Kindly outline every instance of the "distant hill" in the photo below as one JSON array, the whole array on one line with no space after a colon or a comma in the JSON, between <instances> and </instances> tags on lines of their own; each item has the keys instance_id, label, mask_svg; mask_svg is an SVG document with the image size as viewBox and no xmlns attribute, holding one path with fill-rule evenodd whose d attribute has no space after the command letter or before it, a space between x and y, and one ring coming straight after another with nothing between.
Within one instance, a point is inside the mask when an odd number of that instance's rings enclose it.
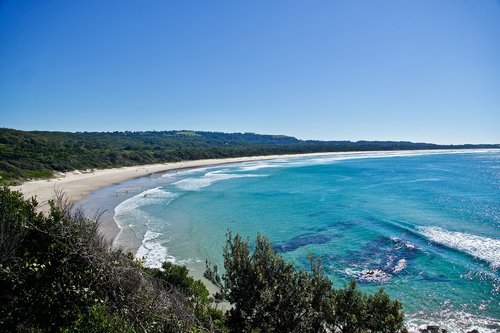
<instances>
[{"instance_id":1,"label":"distant hill","mask_svg":"<svg viewBox=\"0 0 500 333\"><path fill-rule=\"evenodd\" d=\"M500 144L480 145L440 145L425 143L382 141L335 141L301 140L293 137L281 135L263 135L252 133L233 133L190 131L186 130L176 131L117 132L76 132L23 131L11 129L0 128L0 181L5 184L10 184L27 179L51 177L54 172L62 172L79 169L105 168L186 160L280 154L349 151L392 150L443 149L500 148Z\"/></svg>"}]
</instances>

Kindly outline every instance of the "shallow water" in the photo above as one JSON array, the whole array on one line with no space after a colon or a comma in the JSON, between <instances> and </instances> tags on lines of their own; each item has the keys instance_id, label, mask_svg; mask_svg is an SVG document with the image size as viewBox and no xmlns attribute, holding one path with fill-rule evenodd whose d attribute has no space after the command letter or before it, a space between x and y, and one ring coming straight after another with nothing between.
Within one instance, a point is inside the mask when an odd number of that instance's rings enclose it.
<instances>
[{"instance_id":1,"label":"shallow water","mask_svg":"<svg viewBox=\"0 0 500 333\"><path fill-rule=\"evenodd\" d=\"M355 278L361 289L370 292L382 287L393 297L403 302L408 322L413 327L431 320L457 332L475 328L485 332L500 330L500 151L451 153L373 153L356 156L298 158L237 164L175 172L134 180L96 192L86 199L86 204L100 202L114 207L114 217L123 230L115 242L129 248L138 248L137 257L144 257L146 265L159 266L164 259L187 265L195 276L201 277L206 259L221 266L225 235L228 229L254 239L258 232L266 235L281 254L299 267L307 267L308 253L321 257L326 272L337 288Z\"/></svg>"}]
</instances>

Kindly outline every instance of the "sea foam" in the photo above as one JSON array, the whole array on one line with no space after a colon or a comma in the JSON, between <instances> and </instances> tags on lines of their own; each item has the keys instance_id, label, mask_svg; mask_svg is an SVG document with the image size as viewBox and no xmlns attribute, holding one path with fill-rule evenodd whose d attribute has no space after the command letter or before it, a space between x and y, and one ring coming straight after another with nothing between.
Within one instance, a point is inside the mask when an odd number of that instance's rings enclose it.
<instances>
[{"instance_id":1,"label":"sea foam","mask_svg":"<svg viewBox=\"0 0 500 333\"><path fill-rule=\"evenodd\" d=\"M427 327L429 324L438 326L445 329L449 333L461 333L476 330L480 333L497 333L500 326L500 321L496 318L474 314L461 310L456 310L452 309L445 309L431 313L424 313L406 314L405 317L406 327L410 333L419 333L421 328Z\"/></svg>"},{"instance_id":2,"label":"sea foam","mask_svg":"<svg viewBox=\"0 0 500 333\"><path fill-rule=\"evenodd\" d=\"M392 270L393 273L398 273L405 269L407 267L407 263L406 259L400 259Z\"/></svg>"},{"instance_id":3,"label":"sea foam","mask_svg":"<svg viewBox=\"0 0 500 333\"><path fill-rule=\"evenodd\" d=\"M139 224L150 225L152 221L156 221L158 219L142 210L141 207L161 204L174 198L176 194L162 190L159 186L142 192L120 203L115 209L114 219L120 229L120 233L117 237L117 241L122 236L126 229L134 228ZM145 258L145 266L156 267L166 260L166 249L159 243L154 240L162 234L151 231L149 226L143 237L142 243L136 254L136 258Z\"/></svg>"},{"instance_id":4,"label":"sea foam","mask_svg":"<svg viewBox=\"0 0 500 333\"><path fill-rule=\"evenodd\" d=\"M115 217L122 215L126 215L133 214L139 208L148 205L156 205L166 200L164 199L175 197L175 194L162 190L159 186L142 192L126 200L125 200L115 207Z\"/></svg>"},{"instance_id":5,"label":"sea foam","mask_svg":"<svg viewBox=\"0 0 500 333\"><path fill-rule=\"evenodd\" d=\"M167 261L171 262L175 262L175 258L167 254L167 248L158 241L156 239L163 234L148 230L144 236L143 240L141 245L137 251L135 257L143 260L144 266L148 267L157 268L161 268L163 262Z\"/></svg>"},{"instance_id":6,"label":"sea foam","mask_svg":"<svg viewBox=\"0 0 500 333\"><path fill-rule=\"evenodd\" d=\"M197 191L214 183L220 181L236 178L258 177L262 177L266 175L248 174L238 174L226 173L219 171L213 171L207 173L200 177L196 177L183 179L171 184L184 191Z\"/></svg>"},{"instance_id":7,"label":"sea foam","mask_svg":"<svg viewBox=\"0 0 500 333\"><path fill-rule=\"evenodd\" d=\"M200 168L195 168L183 170L177 170L169 171L161 176L161 178L183 177L187 175L193 174L205 171L206 170L215 168L217 167L198 167Z\"/></svg>"},{"instance_id":8,"label":"sea foam","mask_svg":"<svg viewBox=\"0 0 500 333\"><path fill-rule=\"evenodd\" d=\"M447 231L439 227L430 227L426 226L417 228L424 236L433 242L464 252L470 255L490 263L492 269L497 270L500 266L500 240L475 235L461 232Z\"/></svg>"},{"instance_id":9,"label":"sea foam","mask_svg":"<svg viewBox=\"0 0 500 333\"><path fill-rule=\"evenodd\" d=\"M377 284L385 284L391 279L392 275L379 269L371 269L355 270L350 268L346 268L344 272L347 276L355 278L357 281L361 282Z\"/></svg>"}]
</instances>

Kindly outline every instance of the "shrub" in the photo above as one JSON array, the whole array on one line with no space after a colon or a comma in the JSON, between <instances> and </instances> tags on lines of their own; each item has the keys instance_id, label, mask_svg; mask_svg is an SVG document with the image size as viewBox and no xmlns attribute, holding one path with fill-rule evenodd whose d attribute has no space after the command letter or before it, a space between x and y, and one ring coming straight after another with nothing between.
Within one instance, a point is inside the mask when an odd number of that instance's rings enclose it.
<instances>
[{"instance_id":1,"label":"shrub","mask_svg":"<svg viewBox=\"0 0 500 333\"><path fill-rule=\"evenodd\" d=\"M129 254L112 250L98 233L96 221L87 217L59 196L57 201L51 203L50 213L46 216L36 212L37 204L35 200L24 201L19 193L1 187L0 192L0 331L13 332L20 331L51 332L55 331L72 332L145 332L181 332L196 331L213 332L217 331L212 322L221 321L221 315L209 307L208 293L201 283L187 276L187 269L166 265L169 271L152 274ZM165 280L176 282L167 286Z\"/></svg>"},{"instance_id":2,"label":"shrub","mask_svg":"<svg viewBox=\"0 0 500 333\"><path fill-rule=\"evenodd\" d=\"M310 273L303 270L296 271L291 263L287 263L273 249L269 240L258 234L253 252L250 251L249 240L243 240L240 235L233 236L229 232L224 252L224 274L220 275L217 266L211 266L208 262L205 277L221 289L216 295L217 300L231 302L232 308L226 312L227 324L233 332L398 332L404 330L400 303L389 299L388 295L381 289L374 296L368 296L356 289L356 284L353 280L347 287L337 290L332 288L332 282L324 275L320 260L310 257Z\"/></svg>"},{"instance_id":3,"label":"shrub","mask_svg":"<svg viewBox=\"0 0 500 333\"><path fill-rule=\"evenodd\" d=\"M310 258L310 271L297 270L276 253L267 239L258 235L254 250L250 251L249 241L229 233L224 252L224 274L219 274L216 266L207 265L206 277L221 289L215 296L217 302L228 301L232 306L225 315L211 307L211 299L205 286L188 275L187 268L164 262L162 269L146 268L129 253L111 249L96 230L98 217L90 219L60 196L52 203L48 216L38 213L36 200L23 200L20 193L0 187L0 332L127 332L261 332L374 332L389 333L403 331L401 304L392 300L382 289L370 297L357 290L354 281L342 289L333 289L331 281L325 276L319 259Z\"/></svg>"}]
</instances>

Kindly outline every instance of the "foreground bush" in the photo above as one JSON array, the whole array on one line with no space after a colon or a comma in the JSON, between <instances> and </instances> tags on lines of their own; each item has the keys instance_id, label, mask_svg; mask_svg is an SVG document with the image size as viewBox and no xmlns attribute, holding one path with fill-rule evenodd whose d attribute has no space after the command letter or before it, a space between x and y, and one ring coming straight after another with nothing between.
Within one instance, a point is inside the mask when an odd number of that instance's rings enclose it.
<instances>
[{"instance_id":1,"label":"foreground bush","mask_svg":"<svg viewBox=\"0 0 500 333\"><path fill-rule=\"evenodd\" d=\"M35 200L24 201L19 193L2 188L0 192L0 332L7 332L211 332L220 331L213 322L221 322L221 314L210 308L207 290L201 283L190 278L182 268L170 266L178 274L171 274L155 269L146 269L130 255L111 250L108 245L97 232L97 224L60 199L56 206L53 202L48 217L36 212L37 204Z\"/></svg>"},{"instance_id":2,"label":"foreground bush","mask_svg":"<svg viewBox=\"0 0 500 333\"><path fill-rule=\"evenodd\" d=\"M319 260L310 257L310 273L303 270L296 271L291 263L287 263L273 250L269 241L258 235L255 248L251 253L248 240L230 234L224 251L225 273L220 277L216 267L207 267L206 277L221 289L215 296L218 302L225 301L231 304L225 315L211 307L212 301L205 286L188 275L187 268L164 262L162 269L146 268L130 254L112 250L98 233L95 220L91 220L60 197L51 207L48 217L36 212L37 204L35 200L24 201L20 193L0 187L0 332L55 332L72 333L125 332L364 332L403 332L401 304L390 299L383 289L370 297L357 290L354 282L342 289L333 289L331 281L325 276Z\"/></svg>"},{"instance_id":3,"label":"foreground bush","mask_svg":"<svg viewBox=\"0 0 500 333\"><path fill-rule=\"evenodd\" d=\"M371 297L357 290L354 281L343 289L333 289L331 281L324 275L319 259L310 258L311 272L296 271L291 263L287 263L273 250L270 242L264 236L258 236L254 250L250 252L249 240L243 240L238 234L234 237L229 233L224 253L224 263L225 273L220 277L217 267L207 264L206 278L220 288L220 292L215 296L218 301L226 301L234 306L225 314L228 326L235 332L400 332L404 331L402 307L398 301L392 301L382 289Z\"/></svg>"}]
</instances>

